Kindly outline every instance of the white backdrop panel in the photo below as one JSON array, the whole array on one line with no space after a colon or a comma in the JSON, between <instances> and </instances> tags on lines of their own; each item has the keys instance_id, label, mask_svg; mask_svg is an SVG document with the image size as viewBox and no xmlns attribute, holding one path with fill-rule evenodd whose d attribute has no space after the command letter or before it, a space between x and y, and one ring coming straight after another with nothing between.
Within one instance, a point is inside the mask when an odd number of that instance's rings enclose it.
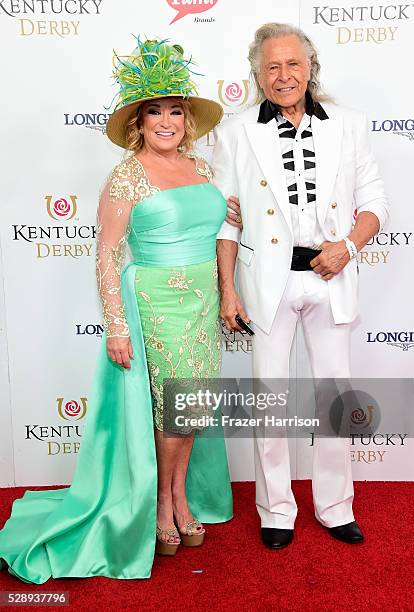
<instances>
[{"instance_id":1,"label":"white backdrop panel","mask_svg":"<svg viewBox=\"0 0 414 612\"><path fill-rule=\"evenodd\" d=\"M135 46L132 34L173 39L193 55L205 77L198 77L201 94L222 102L227 115L243 110L248 102L248 75L247 48L257 27L268 21L299 23L319 47L323 82L338 102L364 111L378 127L385 119L410 118L412 86L406 77L413 62L409 49L413 31L411 14L399 20L393 38L384 42L338 43L337 27L359 28L384 27L381 20L373 25L369 20L329 25L324 20L338 15L328 11L338 3L325 1L324 18L315 23L315 7L310 2L262 0L253 7L231 0L213 0L206 11L186 15L171 24L180 1L155 0L147 2L105 0L84 4L91 14L52 14L48 3L32 15L20 0L6 4L12 14L0 13L3 39L11 56L25 63L24 95L15 95L0 128L2 141L9 144L2 154L2 168L7 168L3 180L0 233L3 248L5 297L10 362L6 363L5 341L2 337L0 379L7 386L7 368L10 372L13 424L11 433L7 399L1 418L1 456L10 457L2 463L1 483L12 483L14 466L16 485L69 484L73 473L99 343L100 307L95 288L93 231L99 190L112 167L122 159L122 151L111 144L103 134L105 114L115 91L110 79L112 50L125 54ZM361 263L361 314L353 335L354 376L412 376L414 352L367 340L368 332L412 330L411 301L412 243L410 236L407 244L366 247L387 262L368 264L378 256L368 254ZM391 241L391 233L409 234L414 225L408 180L413 158L413 139L392 132L374 131L372 139L393 207L393 217L382 241ZM378 473L362 461L354 463L356 478L401 479L413 450L407 446L387 455L387 467ZM224 342L223 376L249 376L250 370L249 346L238 337ZM251 440L228 440L232 480L254 479ZM292 441L292 475L307 478L308 450ZM305 376L309 367L300 333L292 359L291 375ZM19 92L22 85L14 62L2 61L3 82ZM213 143L211 135L201 141L200 150L209 159ZM60 217L53 204L66 201L68 213ZM341 6L349 9L353 3L343 0ZM389 74L393 74L393 87L389 86ZM14 461L10 460L13 441Z\"/></svg>"}]
</instances>

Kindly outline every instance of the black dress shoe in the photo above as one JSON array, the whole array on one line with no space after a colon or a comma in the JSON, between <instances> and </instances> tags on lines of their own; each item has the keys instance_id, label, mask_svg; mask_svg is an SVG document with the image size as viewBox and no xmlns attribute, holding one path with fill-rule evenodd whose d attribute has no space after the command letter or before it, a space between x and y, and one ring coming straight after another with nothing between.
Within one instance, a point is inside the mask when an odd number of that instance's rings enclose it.
<instances>
[{"instance_id":1,"label":"black dress shoe","mask_svg":"<svg viewBox=\"0 0 414 612\"><path fill-rule=\"evenodd\" d=\"M352 544L362 542L364 539L362 532L357 523L354 520L353 522L335 527L329 529L330 534L335 538L344 542Z\"/></svg>"},{"instance_id":2,"label":"black dress shoe","mask_svg":"<svg viewBox=\"0 0 414 612\"><path fill-rule=\"evenodd\" d=\"M261 527L261 535L263 544L269 548L274 549L280 549L288 545L292 542L293 538L294 530L292 529L266 528Z\"/></svg>"}]
</instances>

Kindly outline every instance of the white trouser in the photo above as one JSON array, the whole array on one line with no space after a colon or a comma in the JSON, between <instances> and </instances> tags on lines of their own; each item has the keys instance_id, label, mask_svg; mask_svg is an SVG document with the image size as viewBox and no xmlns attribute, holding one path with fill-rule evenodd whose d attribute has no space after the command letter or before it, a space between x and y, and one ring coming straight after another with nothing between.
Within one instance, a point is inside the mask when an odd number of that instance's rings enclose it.
<instances>
[{"instance_id":1,"label":"white trouser","mask_svg":"<svg viewBox=\"0 0 414 612\"><path fill-rule=\"evenodd\" d=\"M332 316L327 282L313 271L290 271L287 284L269 335L256 326L253 338L253 377L264 379L287 379L289 375L289 357L298 319L301 317L307 347L314 378L350 378L350 324L335 325ZM313 457L312 488L316 518L326 527L333 527L351 522L354 518L352 509L353 493L349 438L323 438L315 437ZM256 503L262 526L292 529L297 513L297 507L291 488L291 484L288 439L284 437L273 438L255 436Z\"/></svg>"}]
</instances>

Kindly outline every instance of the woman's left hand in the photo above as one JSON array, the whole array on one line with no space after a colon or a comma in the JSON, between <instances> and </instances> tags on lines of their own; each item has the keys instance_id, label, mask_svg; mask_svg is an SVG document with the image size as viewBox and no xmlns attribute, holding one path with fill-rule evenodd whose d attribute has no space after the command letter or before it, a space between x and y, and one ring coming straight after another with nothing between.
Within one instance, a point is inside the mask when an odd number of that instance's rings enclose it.
<instances>
[{"instance_id":1,"label":"woman's left hand","mask_svg":"<svg viewBox=\"0 0 414 612\"><path fill-rule=\"evenodd\" d=\"M228 208L226 218L226 222L240 229L244 228L243 227L241 215L240 203L237 196L229 196L227 202Z\"/></svg>"}]
</instances>

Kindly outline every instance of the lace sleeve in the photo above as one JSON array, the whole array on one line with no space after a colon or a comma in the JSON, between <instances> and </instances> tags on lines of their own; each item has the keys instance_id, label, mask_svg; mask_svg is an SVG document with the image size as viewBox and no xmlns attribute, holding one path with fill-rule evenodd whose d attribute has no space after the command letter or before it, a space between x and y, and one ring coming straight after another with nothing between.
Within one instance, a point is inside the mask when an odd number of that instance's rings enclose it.
<instances>
[{"instance_id":1,"label":"lace sleeve","mask_svg":"<svg viewBox=\"0 0 414 612\"><path fill-rule=\"evenodd\" d=\"M195 159L197 173L201 175L206 177L209 183L213 183L213 170L204 158L197 156L193 154L188 154L188 157Z\"/></svg>"},{"instance_id":2,"label":"lace sleeve","mask_svg":"<svg viewBox=\"0 0 414 612\"><path fill-rule=\"evenodd\" d=\"M96 266L97 283L103 311L103 324L107 337L129 337L129 328L125 317L124 306L122 301L120 276L125 257L126 246L129 230L129 220L132 207L136 196L133 182L125 168L125 164L120 164L112 172L101 193L97 215L97 233Z\"/></svg>"}]
</instances>

